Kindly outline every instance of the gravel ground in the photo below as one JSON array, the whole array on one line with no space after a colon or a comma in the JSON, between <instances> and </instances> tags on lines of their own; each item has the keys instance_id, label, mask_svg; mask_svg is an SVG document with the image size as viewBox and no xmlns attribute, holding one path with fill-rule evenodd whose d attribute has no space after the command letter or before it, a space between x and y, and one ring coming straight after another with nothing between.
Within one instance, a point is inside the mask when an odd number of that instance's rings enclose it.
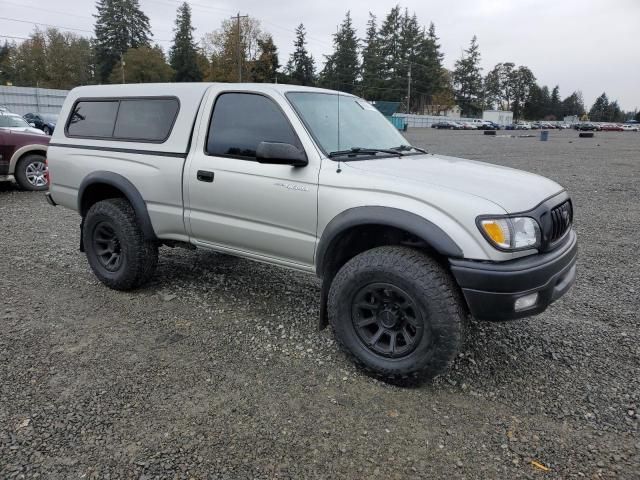
<instances>
[{"instance_id":1,"label":"gravel ground","mask_svg":"<svg viewBox=\"0 0 640 480\"><path fill-rule=\"evenodd\" d=\"M7 184L0 186L0 478L426 478L640 478L640 440L638 422L640 403L639 264L637 252L640 217L640 134L604 132L591 139L578 139L576 132L551 132L550 142L505 136L487 137L478 132L454 132L416 129L406 133L410 141L429 150L516 167L549 176L568 188L574 200L580 244L579 277L572 291L539 317L501 324L472 323L464 350L448 376L408 390L385 384L361 374L338 352L329 330L317 332L319 284L315 278L223 255L162 248L158 272L150 286L128 294L111 291L97 282L78 248L78 218L74 212L47 206L42 194L22 192Z\"/></svg>"}]
</instances>

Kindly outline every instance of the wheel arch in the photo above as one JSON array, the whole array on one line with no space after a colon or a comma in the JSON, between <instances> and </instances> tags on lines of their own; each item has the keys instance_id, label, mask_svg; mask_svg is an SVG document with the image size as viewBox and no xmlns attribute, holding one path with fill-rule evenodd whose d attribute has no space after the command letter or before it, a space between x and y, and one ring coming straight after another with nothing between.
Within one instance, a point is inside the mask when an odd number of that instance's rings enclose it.
<instances>
[{"instance_id":1,"label":"wheel arch","mask_svg":"<svg viewBox=\"0 0 640 480\"><path fill-rule=\"evenodd\" d=\"M401 232L405 232L422 241L428 247L444 257L463 258L463 251L450 236L434 223L416 214L398 208L375 206L365 206L348 209L334 217L325 228L317 247L315 259L316 273L322 278L326 272L333 252L343 238L351 232L360 228L367 227L390 228Z\"/></svg>"},{"instance_id":2,"label":"wheel arch","mask_svg":"<svg viewBox=\"0 0 640 480\"><path fill-rule=\"evenodd\" d=\"M138 190L133 183L121 175L107 171L95 171L86 176L81 183L78 192L78 211L84 219L89 208L98 201L110 198L124 197L130 203L135 213L138 222L146 240L158 240L153 228L147 208L146 203Z\"/></svg>"},{"instance_id":3,"label":"wheel arch","mask_svg":"<svg viewBox=\"0 0 640 480\"><path fill-rule=\"evenodd\" d=\"M334 276L345 263L355 256L369 249L385 245L401 244L420 248L434 252L441 260L445 258L463 258L463 251L450 236L434 223L420 216L401 209L377 206L367 206L348 209L334 217L325 228L317 247L315 257L316 273L322 280L320 314L318 326L321 330L328 325L327 309L327 301L329 289Z\"/></svg>"}]
</instances>

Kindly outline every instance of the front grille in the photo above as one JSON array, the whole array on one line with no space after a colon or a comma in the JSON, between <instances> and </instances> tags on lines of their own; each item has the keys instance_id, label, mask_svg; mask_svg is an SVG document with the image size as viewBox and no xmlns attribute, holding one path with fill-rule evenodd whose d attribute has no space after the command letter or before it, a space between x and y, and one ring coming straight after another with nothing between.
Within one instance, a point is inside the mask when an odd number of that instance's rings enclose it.
<instances>
[{"instance_id":1,"label":"front grille","mask_svg":"<svg viewBox=\"0 0 640 480\"><path fill-rule=\"evenodd\" d=\"M551 231L549 237L549 242L552 243L563 237L566 232L570 229L573 219L573 211L571 201L568 200L551 210Z\"/></svg>"}]
</instances>

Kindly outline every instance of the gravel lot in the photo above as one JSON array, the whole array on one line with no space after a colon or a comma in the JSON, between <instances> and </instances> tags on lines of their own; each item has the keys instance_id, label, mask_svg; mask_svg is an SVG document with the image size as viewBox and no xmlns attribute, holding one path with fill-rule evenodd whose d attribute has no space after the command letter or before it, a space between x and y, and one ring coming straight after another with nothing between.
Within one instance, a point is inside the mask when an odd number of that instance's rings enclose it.
<instances>
[{"instance_id":1,"label":"gravel lot","mask_svg":"<svg viewBox=\"0 0 640 480\"><path fill-rule=\"evenodd\" d=\"M574 200L580 245L578 281L572 291L540 317L502 324L472 323L466 346L450 375L408 390L388 385L361 374L338 352L330 331L317 332L319 284L315 278L223 255L163 248L158 271L150 287L131 293L113 292L97 282L78 248L78 218L74 212L48 206L42 194L22 192L7 184L0 187L0 478L426 478L640 478L640 440L638 420L640 405L640 266L638 251L640 216L640 133L601 132L593 139L579 139L576 132L551 132L550 141L501 135L491 138L476 132L456 132L415 129L406 134L411 142L432 151L517 167L551 177L568 188Z\"/></svg>"}]
</instances>

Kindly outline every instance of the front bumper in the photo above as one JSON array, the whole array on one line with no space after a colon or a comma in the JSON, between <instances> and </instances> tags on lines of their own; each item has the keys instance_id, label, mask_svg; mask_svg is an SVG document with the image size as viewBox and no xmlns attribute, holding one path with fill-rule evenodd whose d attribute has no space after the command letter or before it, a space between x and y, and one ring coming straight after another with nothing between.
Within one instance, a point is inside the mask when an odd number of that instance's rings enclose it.
<instances>
[{"instance_id":1,"label":"front bumper","mask_svg":"<svg viewBox=\"0 0 640 480\"><path fill-rule=\"evenodd\" d=\"M482 262L466 260L450 259L451 270L464 295L471 313L476 319L498 321L509 320L540 314L553 302L567 292L574 283L576 275L577 237L574 230L570 230L566 241L562 245L551 252L529 256L505 262ZM519 311L515 309L515 300L537 292L537 301L530 307Z\"/></svg>"}]
</instances>

